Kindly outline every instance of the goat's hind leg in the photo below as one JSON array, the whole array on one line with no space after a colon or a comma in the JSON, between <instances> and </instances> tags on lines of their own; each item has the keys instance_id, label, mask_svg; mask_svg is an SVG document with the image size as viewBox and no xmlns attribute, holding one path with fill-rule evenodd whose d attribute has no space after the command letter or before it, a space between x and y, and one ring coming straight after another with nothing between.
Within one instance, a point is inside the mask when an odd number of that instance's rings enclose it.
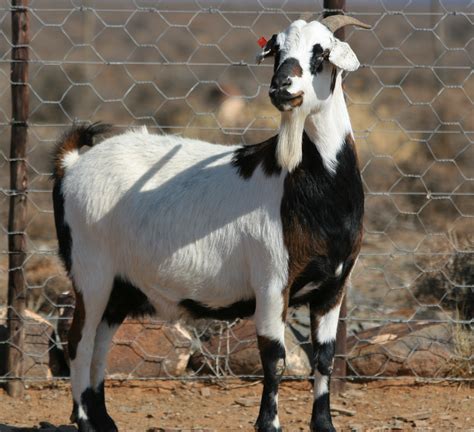
<instances>
[{"instance_id":1,"label":"goat's hind leg","mask_svg":"<svg viewBox=\"0 0 474 432\"><path fill-rule=\"evenodd\" d=\"M93 355L97 337L104 338L102 331L98 331L110 294L112 287L113 278L108 278L103 270L99 276L94 272L75 272L74 284L76 295L76 307L70 332L68 345L70 361L72 394L73 398L73 412L70 420L77 423L80 432L113 432L118 431L113 421L107 414L105 410L105 404L101 400L101 389L94 388L91 381Z\"/></svg>"},{"instance_id":2,"label":"goat's hind leg","mask_svg":"<svg viewBox=\"0 0 474 432\"><path fill-rule=\"evenodd\" d=\"M113 432L117 431L117 427L107 411L105 400L105 386L104 384L107 356L113 337L123 320L118 320L121 322L110 322L103 318L97 329L91 367L91 387L96 403L96 412L95 414L96 420L101 426L101 430Z\"/></svg>"}]
</instances>

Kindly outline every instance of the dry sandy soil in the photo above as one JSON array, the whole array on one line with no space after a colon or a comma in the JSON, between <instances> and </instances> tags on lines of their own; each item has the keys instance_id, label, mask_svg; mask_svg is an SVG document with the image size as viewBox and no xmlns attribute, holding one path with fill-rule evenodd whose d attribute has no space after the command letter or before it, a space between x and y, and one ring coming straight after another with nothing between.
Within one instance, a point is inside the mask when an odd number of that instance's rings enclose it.
<instances>
[{"instance_id":1,"label":"dry sandy soil","mask_svg":"<svg viewBox=\"0 0 474 432\"><path fill-rule=\"evenodd\" d=\"M154 432L211 432L235 430L253 431L253 424L257 416L261 384L241 381L227 381L217 384L194 382L160 381L156 382L142 382L112 383L107 390L108 406L121 431ZM467 385L441 384L418 384L413 380L372 382L367 384L348 384L344 393L333 399L333 413L335 426L342 431L396 431L407 430L430 431L474 431L474 392ZM68 424L71 403L68 385L61 383L53 387L32 386L26 391L24 400L14 400L0 389L0 431L50 431L73 432L76 428ZM311 385L307 382L284 382L281 387L280 400L280 418L285 431L299 431L308 430L308 422L311 405Z\"/></svg>"}]
</instances>

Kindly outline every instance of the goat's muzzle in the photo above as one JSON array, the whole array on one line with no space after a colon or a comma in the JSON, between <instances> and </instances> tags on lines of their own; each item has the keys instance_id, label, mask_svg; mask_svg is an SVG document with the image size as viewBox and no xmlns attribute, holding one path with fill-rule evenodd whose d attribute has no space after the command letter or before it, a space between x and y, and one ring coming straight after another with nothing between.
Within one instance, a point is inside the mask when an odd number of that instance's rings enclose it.
<instances>
[{"instance_id":1,"label":"goat's muzzle","mask_svg":"<svg viewBox=\"0 0 474 432\"><path fill-rule=\"evenodd\" d=\"M290 111L300 106L303 102L303 96L304 92L300 91L294 94L287 91L286 88L279 88L271 87L269 93L270 98L272 103L278 110L283 111Z\"/></svg>"},{"instance_id":2,"label":"goat's muzzle","mask_svg":"<svg viewBox=\"0 0 474 432\"><path fill-rule=\"evenodd\" d=\"M303 72L298 60L294 58L288 58L281 63L272 78L269 94L272 102L275 107L281 111L289 111L301 105L303 101L303 91L299 91L296 93L290 93L288 90L292 84L292 80L296 77L301 77Z\"/></svg>"}]
</instances>

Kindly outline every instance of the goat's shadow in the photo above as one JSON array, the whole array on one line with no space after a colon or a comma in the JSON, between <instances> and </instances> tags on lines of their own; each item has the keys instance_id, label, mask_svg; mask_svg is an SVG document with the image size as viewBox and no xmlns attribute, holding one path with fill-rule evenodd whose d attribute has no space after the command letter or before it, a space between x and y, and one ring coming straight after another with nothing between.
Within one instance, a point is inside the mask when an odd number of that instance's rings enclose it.
<instances>
[{"instance_id":1,"label":"goat's shadow","mask_svg":"<svg viewBox=\"0 0 474 432\"><path fill-rule=\"evenodd\" d=\"M183 150L182 145L178 144L163 155L148 169L118 201L110 211L102 217L101 222L105 225L113 224L113 220L117 212L130 217L130 208L149 211L136 211L133 215L135 223L142 230L153 229L157 218L161 218L160 228L166 236L174 240L167 245L167 256L179 249L188 246L233 222L240 217L253 212L259 208L275 206L273 194L268 190L270 186L263 182L259 184L261 189L255 191L255 185L238 177L237 168L230 167L227 163L219 164L220 160L228 158L234 151L225 149L222 153L214 154L187 167L157 186L148 189L144 186L169 164L173 163L179 152ZM139 202L146 203L146 207L140 208Z\"/></svg>"},{"instance_id":2,"label":"goat's shadow","mask_svg":"<svg viewBox=\"0 0 474 432\"><path fill-rule=\"evenodd\" d=\"M70 425L62 425L56 426L48 422L40 422L38 426L28 427L21 427L13 426L6 424L0 423L0 432L77 432L78 430L76 426Z\"/></svg>"}]
</instances>

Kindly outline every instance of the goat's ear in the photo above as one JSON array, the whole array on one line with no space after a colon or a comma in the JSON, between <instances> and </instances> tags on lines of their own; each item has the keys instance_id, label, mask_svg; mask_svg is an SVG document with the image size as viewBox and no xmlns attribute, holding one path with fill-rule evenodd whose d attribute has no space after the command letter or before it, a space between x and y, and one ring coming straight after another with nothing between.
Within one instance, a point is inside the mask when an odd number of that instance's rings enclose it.
<instances>
[{"instance_id":1,"label":"goat's ear","mask_svg":"<svg viewBox=\"0 0 474 432\"><path fill-rule=\"evenodd\" d=\"M335 42L330 52L329 57L329 61L337 67L346 71L353 71L357 70L360 65L356 55L348 44L337 39L334 38Z\"/></svg>"},{"instance_id":2,"label":"goat's ear","mask_svg":"<svg viewBox=\"0 0 474 432\"><path fill-rule=\"evenodd\" d=\"M275 33L271 38L265 45L262 50L257 56L256 60L258 64L262 63L265 58L275 55L277 47L277 36Z\"/></svg>"}]
</instances>

